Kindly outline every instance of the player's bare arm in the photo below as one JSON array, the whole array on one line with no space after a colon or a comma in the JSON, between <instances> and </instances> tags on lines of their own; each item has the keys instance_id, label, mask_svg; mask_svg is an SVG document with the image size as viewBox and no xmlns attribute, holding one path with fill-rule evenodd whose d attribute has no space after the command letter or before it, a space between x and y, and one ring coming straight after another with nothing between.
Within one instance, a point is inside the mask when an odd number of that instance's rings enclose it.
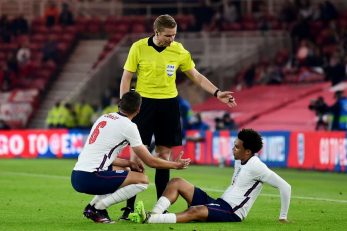
<instances>
[{"instance_id":1,"label":"player's bare arm","mask_svg":"<svg viewBox=\"0 0 347 231\"><path fill-rule=\"evenodd\" d=\"M131 71L124 70L123 73L121 80L120 87L120 98L122 97L124 93L128 92L130 89L131 81L134 73L130 72Z\"/></svg>"},{"instance_id":2,"label":"player's bare arm","mask_svg":"<svg viewBox=\"0 0 347 231\"><path fill-rule=\"evenodd\" d=\"M175 162L169 161L154 157L150 154L148 150L144 145L139 145L141 146L133 147L134 153L148 166L153 168L166 169L183 169L187 168L190 163L191 159L180 159L183 154L182 152Z\"/></svg>"},{"instance_id":3,"label":"player's bare arm","mask_svg":"<svg viewBox=\"0 0 347 231\"><path fill-rule=\"evenodd\" d=\"M139 172L143 172L143 167L139 166L139 164L132 161L120 158L116 158L111 165L120 167L124 168L129 167L131 170Z\"/></svg>"}]
</instances>

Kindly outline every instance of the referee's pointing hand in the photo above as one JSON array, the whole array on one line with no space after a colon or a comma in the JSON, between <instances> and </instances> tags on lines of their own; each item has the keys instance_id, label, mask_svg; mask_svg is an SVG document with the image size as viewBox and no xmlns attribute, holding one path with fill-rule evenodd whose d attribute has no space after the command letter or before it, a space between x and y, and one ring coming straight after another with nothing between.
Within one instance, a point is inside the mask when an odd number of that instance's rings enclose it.
<instances>
[{"instance_id":1,"label":"referee's pointing hand","mask_svg":"<svg viewBox=\"0 0 347 231\"><path fill-rule=\"evenodd\" d=\"M229 91L220 91L219 93L218 91L217 97L220 101L226 104L230 107L233 107L237 105L236 101L234 97L232 95L233 92Z\"/></svg>"}]
</instances>

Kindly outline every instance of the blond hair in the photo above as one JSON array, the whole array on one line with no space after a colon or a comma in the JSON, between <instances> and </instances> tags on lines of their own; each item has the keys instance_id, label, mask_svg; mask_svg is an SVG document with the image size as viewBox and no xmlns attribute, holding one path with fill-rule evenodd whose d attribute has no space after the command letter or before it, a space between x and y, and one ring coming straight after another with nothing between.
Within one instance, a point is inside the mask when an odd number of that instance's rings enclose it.
<instances>
[{"instance_id":1,"label":"blond hair","mask_svg":"<svg viewBox=\"0 0 347 231\"><path fill-rule=\"evenodd\" d=\"M165 28L169 28L171 29L176 27L177 25L177 24L174 18L171 16L167 14L163 15L158 16L154 22L154 26L153 24L154 30L156 32L162 32Z\"/></svg>"}]
</instances>

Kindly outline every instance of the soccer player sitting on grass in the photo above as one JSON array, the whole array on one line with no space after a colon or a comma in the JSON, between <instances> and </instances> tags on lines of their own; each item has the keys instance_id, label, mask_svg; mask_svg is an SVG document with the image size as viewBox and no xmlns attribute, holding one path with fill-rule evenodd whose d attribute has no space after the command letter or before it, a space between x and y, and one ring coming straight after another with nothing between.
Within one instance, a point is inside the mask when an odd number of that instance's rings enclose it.
<instances>
[{"instance_id":1,"label":"soccer player sitting on grass","mask_svg":"<svg viewBox=\"0 0 347 231\"><path fill-rule=\"evenodd\" d=\"M235 159L235 167L232 179L231 184L220 198L214 199L207 195L204 191L181 178L174 178L168 184L163 194L158 200L151 213L146 213L142 202L140 201L136 204L135 211L129 215L130 220L139 223L181 223L193 221L222 222L239 222L245 219L252 206L262 189L263 183L267 183L279 189L281 200L281 205L279 221L283 222L287 222L287 215L289 207L291 194L291 186L284 180L274 172L267 167L255 154L261 150L263 144L261 136L255 131L251 129L243 129L238 133L238 137L234 143L233 152ZM189 208L181 213L169 213L163 214L164 211L168 209L171 204L174 204L180 194L187 201Z\"/></svg>"},{"instance_id":2,"label":"soccer player sitting on grass","mask_svg":"<svg viewBox=\"0 0 347 231\"><path fill-rule=\"evenodd\" d=\"M95 195L91 202L86 206L83 215L97 223L111 223L112 221L108 215L106 208L112 205L128 199L145 190L148 186L148 178L143 172L143 166L133 162L123 159L117 157L123 148L129 144L133 149L136 155L149 167L163 169L185 169L189 164L191 159L181 159L182 152L176 161L167 161L159 158L153 157L142 143L137 126L130 120L140 111L141 97L136 91L130 91L123 95L120 104L120 111L116 113L103 114L95 123L92 128L85 145L72 172L71 181L73 188L78 192ZM129 167L135 171L116 170L116 167Z\"/></svg>"}]
</instances>

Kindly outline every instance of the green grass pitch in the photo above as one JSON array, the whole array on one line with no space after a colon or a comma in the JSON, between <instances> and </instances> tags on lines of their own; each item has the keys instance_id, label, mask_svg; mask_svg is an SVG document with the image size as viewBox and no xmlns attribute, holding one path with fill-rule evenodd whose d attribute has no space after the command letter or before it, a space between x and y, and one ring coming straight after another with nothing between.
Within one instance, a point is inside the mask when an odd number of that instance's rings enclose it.
<instances>
[{"instance_id":1,"label":"green grass pitch","mask_svg":"<svg viewBox=\"0 0 347 231\"><path fill-rule=\"evenodd\" d=\"M266 185L244 222L238 223L199 223L177 224L136 224L124 221L113 224L95 224L82 216L82 210L93 196L81 194L74 191L70 183L70 173L76 160L37 159L33 160L14 159L10 160L1 159L0 164L0 230L30 231L45 230L111 230L115 231L122 230L207 230L330 230L346 230L347 224L347 174L343 173L339 174L335 173L303 171L286 169L273 169L292 185L292 199L288 217L291 222L287 224L280 224L278 220L280 202L278 190ZM233 169L204 166L191 166L188 170L171 171L171 177L180 176L201 187L214 197L219 197L229 184ZM155 202L155 186L151 183L148 190L138 195L138 200L143 200L147 209L151 209ZM111 218L116 219L121 215L120 209L124 204L113 205L109 210ZM170 208L170 212L179 212L187 207L181 198L175 205ZM146 169L147 173L150 177L151 182L155 181L153 169Z\"/></svg>"}]
</instances>

